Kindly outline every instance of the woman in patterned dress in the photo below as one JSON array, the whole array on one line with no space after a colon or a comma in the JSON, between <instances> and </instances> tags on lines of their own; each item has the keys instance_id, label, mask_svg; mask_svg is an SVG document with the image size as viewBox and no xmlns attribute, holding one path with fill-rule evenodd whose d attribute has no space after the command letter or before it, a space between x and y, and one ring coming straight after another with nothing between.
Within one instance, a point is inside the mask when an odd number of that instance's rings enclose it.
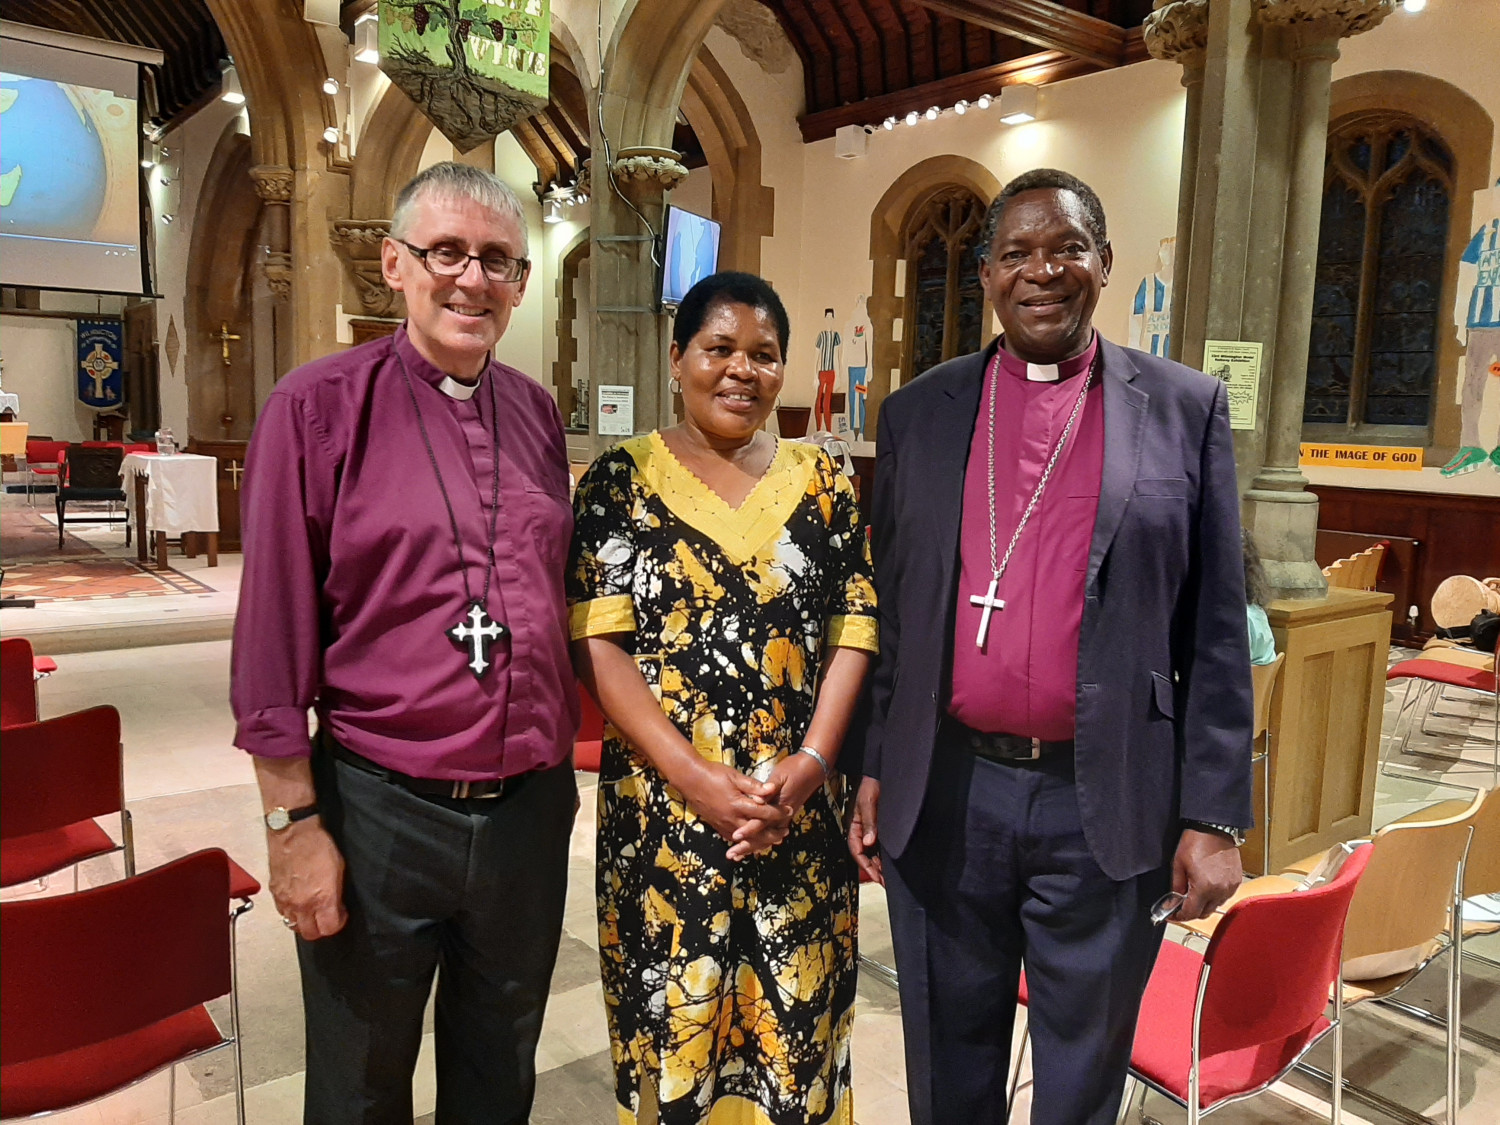
<instances>
[{"instance_id":1,"label":"woman in patterned dress","mask_svg":"<svg viewBox=\"0 0 1500 1125\"><path fill-rule=\"evenodd\" d=\"M678 309L670 357L686 416L680 425L625 442L597 459L579 483L569 585L575 665L608 719L599 786L597 881L601 960L620 1122L632 1125L853 1125L849 1048L856 978L857 873L840 830L847 794L834 764L877 638L866 541L851 488L823 451L762 432L782 383L789 321L770 285L751 275L721 272L694 286Z\"/></svg>"}]
</instances>

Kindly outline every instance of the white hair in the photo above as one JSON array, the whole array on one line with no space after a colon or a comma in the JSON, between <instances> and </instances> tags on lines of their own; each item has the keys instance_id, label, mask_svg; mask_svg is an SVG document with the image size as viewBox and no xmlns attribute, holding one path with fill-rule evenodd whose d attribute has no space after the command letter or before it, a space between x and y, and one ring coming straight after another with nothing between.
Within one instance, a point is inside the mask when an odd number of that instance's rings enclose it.
<instances>
[{"instance_id":1,"label":"white hair","mask_svg":"<svg viewBox=\"0 0 1500 1125\"><path fill-rule=\"evenodd\" d=\"M523 257L529 252L529 242L526 219L520 200L508 185L492 173L476 167L451 161L436 163L421 171L398 192L391 222L391 238L404 239L410 229L417 204L428 198L469 199L494 212L513 217L521 234Z\"/></svg>"}]
</instances>

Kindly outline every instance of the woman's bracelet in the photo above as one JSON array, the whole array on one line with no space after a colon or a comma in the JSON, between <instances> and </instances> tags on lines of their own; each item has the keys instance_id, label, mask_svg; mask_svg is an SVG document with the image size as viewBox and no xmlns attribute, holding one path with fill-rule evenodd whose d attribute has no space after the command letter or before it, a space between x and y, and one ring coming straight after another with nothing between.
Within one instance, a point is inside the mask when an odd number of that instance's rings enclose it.
<instances>
[{"instance_id":1,"label":"woman's bracelet","mask_svg":"<svg viewBox=\"0 0 1500 1125\"><path fill-rule=\"evenodd\" d=\"M810 745L804 744L799 748L798 753L805 754L813 758L820 766L823 772L825 780L831 775L832 768L830 764L820 751Z\"/></svg>"}]
</instances>

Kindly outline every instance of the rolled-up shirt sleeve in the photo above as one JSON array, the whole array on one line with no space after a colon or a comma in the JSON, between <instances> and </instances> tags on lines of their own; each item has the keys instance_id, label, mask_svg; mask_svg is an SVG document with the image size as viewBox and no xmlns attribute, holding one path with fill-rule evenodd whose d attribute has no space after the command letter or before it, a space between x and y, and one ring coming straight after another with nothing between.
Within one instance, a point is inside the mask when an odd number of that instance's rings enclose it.
<instances>
[{"instance_id":1,"label":"rolled-up shirt sleeve","mask_svg":"<svg viewBox=\"0 0 1500 1125\"><path fill-rule=\"evenodd\" d=\"M260 415L248 449L240 498L244 564L234 631L231 672L231 703L236 721L235 744L253 755L280 758L309 756L308 710L316 703L322 676L323 637L320 592L329 563L329 532L333 516L337 458L304 399L283 392L272 394Z\"/></svg>"}]
</instances>

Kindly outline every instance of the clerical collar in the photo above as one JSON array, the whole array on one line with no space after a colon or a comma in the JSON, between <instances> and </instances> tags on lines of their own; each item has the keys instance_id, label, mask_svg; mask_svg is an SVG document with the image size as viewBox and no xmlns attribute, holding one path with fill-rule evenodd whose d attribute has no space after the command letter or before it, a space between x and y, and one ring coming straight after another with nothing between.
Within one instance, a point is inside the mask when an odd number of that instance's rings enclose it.
<instances>
[{"instance_id":1,"label":"clerical collar","mask_svg":"<svg viewBox=\"0 0 1500 1125\"><path fill-rule=\"evenodd\" d=\"M476 380L473 384L467 384L445 374L438 386L438 390L455 400L466 401L472 398L479 388L480 381Z\"/></svg>"},{"instance_id":2,"label":"clerical collar","mask_svg":"<svg viewBox=\"0 0 1500 1125\"><path fill-rule=\"evenodd\" d=\"M439 369L422 355L411 340L405 324L396 330L394 344L412 376L457 401L469 401L482 383L484 374L489 370L488 364L480 373L480 377L471 385L461 382Z\"/></svg>"},{"instance_id":3,"label":"clerical collar","mask_svg":"<svg viewBox=\"0 0 1500 1125\"><path fill-rule=\"evenodd\" d=\"M1028 363L1005 350L1002 339L997 347L1001 368L1012 377L1032 382L1057 382L1069 379L1091 367L1099 346L1099 337L1095 331L1088 346L1078 355L1057 364L1045 365Z\"/></svg>"}]
</instances>

